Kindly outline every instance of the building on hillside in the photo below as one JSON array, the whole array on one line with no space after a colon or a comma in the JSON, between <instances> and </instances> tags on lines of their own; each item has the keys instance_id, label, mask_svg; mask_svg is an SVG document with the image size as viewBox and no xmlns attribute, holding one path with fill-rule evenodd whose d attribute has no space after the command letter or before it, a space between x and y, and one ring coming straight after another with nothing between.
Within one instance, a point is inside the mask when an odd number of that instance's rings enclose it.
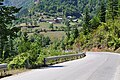
<instances>
[{"instance_id":1,"label":"building on hillside","mask_svg":"<svg viewBox=\"0 0 120 80\"><path fill-rule=\"evenodd\" d=\"M47 22L51 24L55 24L55 21L53 20L46 20Z\"/></svg>"},{"instance_id":2,"label":"building on hillside","mask_svg":"<svg viewBox=\"0 0 120 80\"><path fill-rule=\"evenodd\" d=\"M67 19L71 19L73 17L71 16L67 16Z\"/></svg>"},{"instance_id":3,"label":"building on hillside","mask_svg":"<svg viewBox=\"0 0 120 80\"><path fill-rule=\"evenodd\" d=\"M52 20L45 20L49 23L51 24L54 23L52 24L62 23L63 18L58 17Z\"/></svg>"},{"instance_id":4,"label":"building on hillside","mask_svg":"<svg viewBox=\"0 0 120 80\"><path fill-rule=\"evenodd\" d=\"M58 17L57 18L53 20L57 23L61 23L63 19L64 18Z\"/></svg>"},{"instance_id":5,"label":"building on hillside","mask_svg":"<svg viewBox=\"0 0 120 80\"><path fill-rule=\"evenodd\" d=\"M41 0L34 0L35 4L38 4L40 1Z\"/></svg>"},{"instance_id":6,"label":"building on hillside","mask_svg":"<svg viewBox=\"0 0 120 80\"><path fill-rule=\"evenodd\" d=\"M78 19L73 19L75 20L71 20L74 22L78 22Z\"/></svg>"}]
</instances>

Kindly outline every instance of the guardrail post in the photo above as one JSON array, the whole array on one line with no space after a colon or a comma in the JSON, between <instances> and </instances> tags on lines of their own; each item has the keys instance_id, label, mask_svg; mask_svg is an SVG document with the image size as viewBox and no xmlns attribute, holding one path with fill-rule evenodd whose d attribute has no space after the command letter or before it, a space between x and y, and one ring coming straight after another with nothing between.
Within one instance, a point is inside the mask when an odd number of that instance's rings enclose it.
<instances>
[{"instance_id":1,"label":"guardrail post","mask_svg":"<svg viewBox=\"0 0 120 80\"><path fill-rule=\"evenodd\" d=\"M46 62L46 58L44 58L44 62L43 60L44 64L44 66L47 66Z\"/></svg>"},{"instance_id":2,"label":"guardrail post","mask_svg":"<svg viewBox=\"0 0 120 80\"><path fill-rule=\"evenodd\" d=\"M4 72L5 77L7 74L5 69Z\"/></svg>"},{"instance_id":3,"label":"guardrail post","mask_svg":"<svg viewBox=\"0 0 120 80\"><path fill-rule=\"evenodd\" d=\"M0 64L0 68L1 76L8 74L6 72L7 68L7 64L6 63L4 64Z\"/></svg>"},{"instance_id":4,"label":"guardrail post","mask_svg":"<svg viewBox=\"0 0 120 80\"><path fill-rule=\"evenodd\" d=\"M2 75L2 70L1 72L1 77Z\"/></svg>"}]
</instances>

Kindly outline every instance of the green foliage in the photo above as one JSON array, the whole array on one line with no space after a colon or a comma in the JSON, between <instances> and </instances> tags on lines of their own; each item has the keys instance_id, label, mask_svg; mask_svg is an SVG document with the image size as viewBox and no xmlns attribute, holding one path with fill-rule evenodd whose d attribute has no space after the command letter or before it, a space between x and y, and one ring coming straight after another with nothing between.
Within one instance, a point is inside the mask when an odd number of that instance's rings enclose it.
<instances>
[{"instance_id":1,"label":"green foliage","mask_svg":"<svg viewBox=\"0 0 120 80\"><path fill-rule=\"evenodd\" d=\"M37 46L33 45L31 50L28 51L24 53L22 53L18 55L14 58L13 59L9 64L9 68L11 69L16 68L24 68L22 67L27 68L32 68L36 66L44 64L43 63L44 57L53 56L63 55L64 53L58 50L47 48L46 49L42 48L43 49L39 48L36 49Z\"/></svg>"},{"instance_id":2,"label":"green foliage","mask_svg":"<svg viewBox=\"0 0 120 80\"><path fill-rule=\"evenodd\" d=\"M100 11L99 15L100 13L100 21L102 22L106 22L106 8L105 1L103 0L101 0Z\"/></svg>"},{"instance_id":3,"label":"green foliage","mask_svg":"<svg viewBox=\"0 0 120 80\"><path fill-rule=\"evenodd\" d=\"M54 29L53 24L54 23L50 24L49 28L52 30Z\"/></svg>"},{"instance_id":4,"label":"green foliage","mask_svg":"<svg viewBox=\"0 0 120 80\"><path fill-rule=\"evenodd\" d=\"M100 23L102 24L100 25L94 30L87 35L83 34L85 32L81 31L80 34L80 35L76 40L75 44L79 44L81 48L82 50L83 48L83 50L87 48L89 50L90 50L95 47L97 47L99 49L106 49L104 48L110 49L115 51L116 50L120 47L120 39L119 34L120 28L117 26L120 26L119 21L120 20L115 20L114 26L116 26L116 30L115 32L112 24L111 22L104 23Z\"/></svg>"},{"instance_id":5,"label":"green foliage","mask_svg":"<svg viewBox=\"0 0 120 80\"><path fill-rule=\"evenodd\" d=\"M89 11L87 6L85 13L84 20L83 28L85 36L86 35L90 32L91 28L90 19L91 21Z\"/></svg>"},{"instance_id":6,"label":"green foliage","mask_svg":"<svg viewBox=\"0 0 120 80\"><path fill-rule=\"evenodd\" d=\"M7 46L10 42L10 40L14 38L15 36L16 38L16 33L20 30L14 27L12 27L12 23L14 19L15 20L16 19L15 15L20 9L15 8L17 7L7 7L3 5L1 5L0 8L0 58L2 58L3 52L4 51L5 51L7 50L3 48L5 47L6 49L6 44ZM11 51L11 48L10 49Z\"/></svg>"},{"instance_id":7,"label":"green foliage","mask_svg":"<svg viewBox=\"0 0 120 80\"><path fill-rule=\"evenodd\" d=\"M94 29L98 29L96 28L100 25L100 21L99 18L96 16L92 18L90 22L91 26L91 29L96 30Z\"/></svg>"},{"instance_id":8,"label":"green foliage","mask_svg":"<svg viewBox=\"0 0 120 80\"><path fill-rule=\"evenodd\" d=\"M26 0L28 1L24 0L5 0L5 2L7 5L11 5L19 7L24 7L21 9L21 13L20 14L22 13L23 14L26 8L27 9L29 10L27 11L31 11L32 9L32 12L46 12L44 13L48 14L52 16L52 15L54 16L56 15L59 16L61 15L65 17L72 15L70 16L74 16L78 18L78 17L82 17L80 16L82 15L84 11L86 6L89 6L90 12L92 15L93 17L97 11L97 10L99 6L99 0L76 0L72 1L72 0L71 1L67 0L39 0L41 1L37 4L34 3L34 0ZM25 16L27 14L26 12Z\"/></svg>"},{"instance_id":9,"label":"green foliage","mask_svg":"<svg viewBox=\"0 0 120 80\"><path fill-rule=\"evenodd\" d=\"M119 34L120 28L117 26L120 26L119 22L119 18L120 16L118 15L119 11L119 7L118 5L119 1L117 0L109 0L107 4L105 1L102 0L99 8L97 9L99 9L98 14L95 15L97 16L91 17L91 16L89 11L90 11L92 10L88 10L88 9L87 7L84 15L83 27L84 28L80 29L80 36L76 39L74 44L77 45L79 45L83 50L85 49L89 50L95 47L99 48L97 49L102 49L106 48L109 49L109 48L113 50L117 50L119 48L120 44L120 39L119 41L120 37ZM110 7L108 7L106 6L107 5ZM106 4L105 6L105 3L106 3Z\"/></svg>"},{"instance_id":10,"label":"green foliage","mask_svg":"<svg viewBox=\"0 0 120 80\"><path fill-rule=\"evenodd\" d=\"M38 49L42 47L45 47L50 44L50 40L49 37L45 37L42 35L36 34L36 33L29 37L27 37L29 36L25 34L27 33L22 33L20 37L16 38L14 41L14 48L18 47L17 48L16 52L17 51L19 52L17 53L22 53L30 50L36 48L34 49Z\"/></svg>"},{"instance_id":11,"label":"green foliage","mask_svg":"<svg viewBox=\"0 0 120 80\"><path fill-rule=\"evenodd\" d=\"M9 63L8 67L13 69L14 68L18 68L25 67L27 58L28 58L28 53L23 53L17 56Z\"/></svg>"},{"instance_id":12,"label":"green foliage","mask_svg":"<svg viewBox=\"0 0 120 80\"><path fill-rule=\"evenodd\" d=\"M71 47L74 43L76 38L78 38L79 34L79 32L77 28L75 27L76 28L71 28L71 31L67 30L66 32L66 36L67 36L64 41L65 43L64 44L66 47L66 49L72 48Z\"/></svg>"},{"instance_id":13,"label":"green foliage","mask_svg":"<svg viewBox=\"0 0 120 80\"><path fill-rule=\"evenodd\" d=\"M119 0L109 0L109 12L112 18L113 21L116 17L118 17L119 11L118 13L119 9Z\"/></svg>"},{"instance_id":14,"label":"green foliage","mask_svg":"<svg viewBox=\"0 0 120 80\"><path fill-rule=\"evenodd\" d=\"M28 68L32 68L36 66L44 64L43 63L43 61L44 57L53 56L62 55L65 53L61 51L63 50L59 50L60 48L60 44L61 40L59 43L58 39L55 43L54 41L50 46L50 41L49 37L45 37L42 35L36 34L36 33L28 37L27 37L26 33L20 33L20 37L16 38L14 41L14 48L18 47L17 48L16 51L20 54L15 54L18 55L14 57L12 61L10 61L9 66L9 68L24 68L22 67Z\"/></svg>"}]
</instances>

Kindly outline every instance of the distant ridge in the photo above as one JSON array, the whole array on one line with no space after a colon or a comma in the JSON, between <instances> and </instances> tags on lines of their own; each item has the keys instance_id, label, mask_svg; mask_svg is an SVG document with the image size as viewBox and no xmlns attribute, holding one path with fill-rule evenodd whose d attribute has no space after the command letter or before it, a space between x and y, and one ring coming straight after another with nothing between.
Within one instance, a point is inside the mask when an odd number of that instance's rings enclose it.
<instances>
[{"instance_id":1,"label":"distant ridge","mask_svg":"<svg viewBox=\"0 0 120 80\"><path fill-rule=\"evenodd\" d=\"M4 4L5 2L5 5L11 6L22 7L27 7L28 8L32 3L33 5L34 0L5 0Z\"/></svg>"}]
</instances>

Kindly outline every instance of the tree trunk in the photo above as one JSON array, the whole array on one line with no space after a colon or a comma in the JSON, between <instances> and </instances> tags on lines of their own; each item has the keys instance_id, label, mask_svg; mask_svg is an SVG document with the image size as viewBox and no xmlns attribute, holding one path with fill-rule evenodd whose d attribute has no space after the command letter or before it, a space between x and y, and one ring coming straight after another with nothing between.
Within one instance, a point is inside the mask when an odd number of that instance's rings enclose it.
<instances>
[{"instance_id":1,"label":"tree trunk","mask_svg":"<svg viewBox=\"0 0 120 80\"><path fill-rule=\"evenodd\" d=\"M3 45L2 40L2 36L0 34L0 58L2 58L3 52Z\"/></svg>"}]
</instances>

